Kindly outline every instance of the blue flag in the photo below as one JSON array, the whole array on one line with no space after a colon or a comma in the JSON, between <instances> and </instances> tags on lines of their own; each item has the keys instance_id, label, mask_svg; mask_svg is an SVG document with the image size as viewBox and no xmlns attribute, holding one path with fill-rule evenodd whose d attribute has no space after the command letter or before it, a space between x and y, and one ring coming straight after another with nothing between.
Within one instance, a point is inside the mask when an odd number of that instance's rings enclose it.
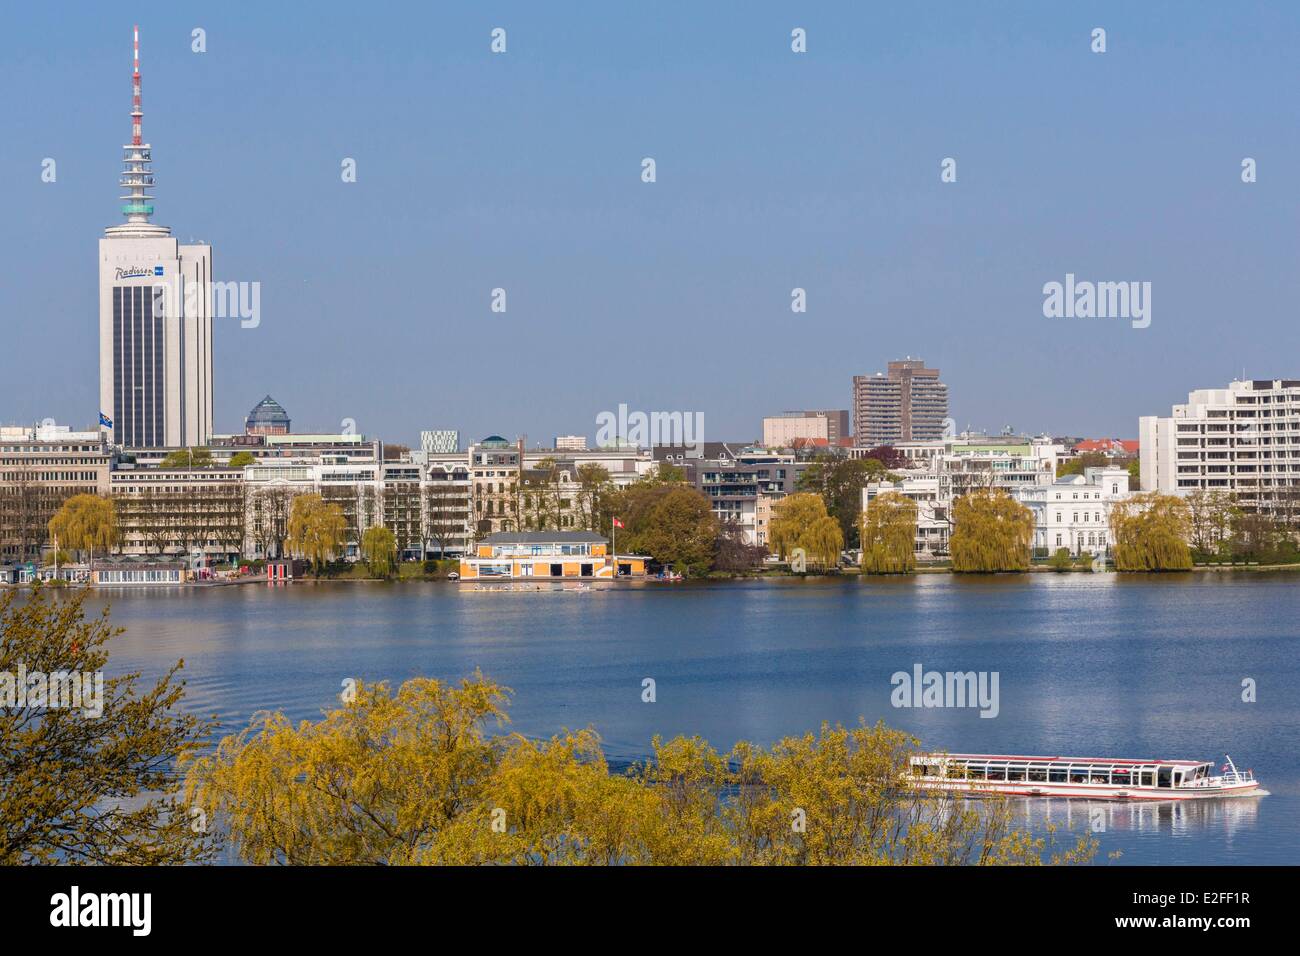
<instances>
[{"instance_id":1,"label":"blue flag","mask_svg":"<svg viewBox=\"0 0 1300 956\"><path fill-rule=\"evenodd\" d=\"M113 422L104 413L100 412L99 415L99 425L111 428L113 427Z\"/></svg>"}]
</instances>

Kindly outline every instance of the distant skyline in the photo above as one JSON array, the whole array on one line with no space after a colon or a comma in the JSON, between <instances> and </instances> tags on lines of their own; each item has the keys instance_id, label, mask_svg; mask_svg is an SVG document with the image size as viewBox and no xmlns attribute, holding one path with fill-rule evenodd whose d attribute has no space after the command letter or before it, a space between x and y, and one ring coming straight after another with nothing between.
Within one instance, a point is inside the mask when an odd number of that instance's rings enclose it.
<instances>
[{"instance_id":1,"label":"distant skyline","mask_svg":"<svg viewBox=\"0 0 1300 956\"><path fill-rule=\"evenodd\" d=\"M92 425L98 416L96 242L119 215L121 145L129 141L131 25L140 24L145 139L154 149L156 223L213 246L215 280L261 283L261 323L215 322L215 430L229 433L268 392L288 410L297 432L356 430L418 448L420 429L457 428L464 444L488 435L596 435L598 414L619 408L703 413L706 440L757 439L763 418L790 409L851 409L853 379L910 354L941 370L957 427L1133 439L1139 415L1165 415L1193 389L1225 386L1232 378L1300 378L1296 220L1300 159L1294 98L1300 8L1202 3L934 3L923 8L759 3L729 9L676 3L612 8L497 3L488 8L319 2L308 15L271 5L183 10L172 4L25 6L12 17L4 58L11 134L0 143L7 212L0 227L0 423ZM1119 319L1045 318L1043 286L1072 276L1095 282L1150 282L1150 327ZM808 53L791 52L790 30L806 29ZM506 29L507 53L489 51L494 27ZM807 313L790 311L793 288L806 289ZM641 182L642 158L655 158L657 182ZM956 159L957 182L939 181L944 158ZM491 312L492 289L506 289L507 312ZM1259 181L1242 183L1241 162L1255 159ZM341 182L343 159L356 159L357 182ZM1089 49L1095 27L1106 29L1106 53ZM193 28L206 31L206 53L191 52ZM43 160L55 160L57 181L42 182Z\"/></svg>"}]
</instances>

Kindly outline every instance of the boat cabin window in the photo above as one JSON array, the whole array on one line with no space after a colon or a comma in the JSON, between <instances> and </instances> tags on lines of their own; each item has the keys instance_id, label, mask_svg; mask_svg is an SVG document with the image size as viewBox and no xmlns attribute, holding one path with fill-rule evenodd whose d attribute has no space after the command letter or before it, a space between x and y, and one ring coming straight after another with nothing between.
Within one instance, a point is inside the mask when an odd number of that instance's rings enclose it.
<instances>
[{"instance_id":1,"label":"boat cabin window","mask_svg":"<svg viewBox=\"0 0 1300 956\"><path fill-rule=\"evenodd\" d=\"M1004 781L1007 779L1005 767L990 767L988 771L988 780L993 781Z\"/></svg>"},{"instance_id":2,"label":"boat cabin window","mask_svg":"<svg viewBox=\"0 0 1300 956\"><path fill-rule=\"evenodd\" d=\"M1044 768L1031 768L1028 773L1028 778L1030 782L1047 782L1047 770Z\"/></svg>"},{"instance_id":3,"label":"boat cabin window","mask_svg":"<svg viewBox=\"0 0 1300 956\"><path fill-rule=\"evenodd\" d=\"M1110 773L1109 768L1099 768L1093 767L1090 772L1090 782L1093 784L1109 784L1110 780Z\"/></svg>"},{"instance_id":4,"label":"boat cabin window","mask_svg":"<svg viewBox=\"0 0 1300 956\"><path fill-rule=\"evenodd\" d=\"M1023 782L1026 778L1026 770L1022 767L1010 767L1007 772L1006 778L1008 781Z\"/></svg>"},{"instance_id":5,"label":"boat cabin window","mask_svg":"<svg viewBox=\"0 0 1300 956\"><path fill-rule=\"evenodd\" d=\"M1067 782L1067 771L1065 767L1053 767L1049 769L1049 781L1055 783L1063 783Z\"/></svg>"},{"instance_id":6,"label":"boat cabin window","mask_svg":"<svg viewBox=\"0 0 1300 956\"><path fill-rule=\"evenodd\" d=\"M1154 776L1152 771L1148 770L1143 770L1141 773L1141 785L1149 787L1154 785Z\"/></svg>"},{"instance_id":7,"label":"boat cabin window","mask_svg":"<svg viewBox=\"0 0 1300 956\"><path fill-rule=\"evenodd\" d=\"M1168 767L1162 767L1158 769L1158 787L1163 788L1171 788L1172 784L1172 768Z\"/></svg>"}]
</instances>

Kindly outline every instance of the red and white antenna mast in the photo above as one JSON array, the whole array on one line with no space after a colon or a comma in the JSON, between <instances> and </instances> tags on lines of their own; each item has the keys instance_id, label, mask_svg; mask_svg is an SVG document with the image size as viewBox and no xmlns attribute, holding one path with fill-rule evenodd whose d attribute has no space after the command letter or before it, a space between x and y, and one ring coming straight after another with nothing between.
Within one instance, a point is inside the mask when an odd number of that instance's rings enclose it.
<instances>
[{"instance_id":1,"label":"red and white antenna mast","mask_svg":"<svg viewBox=\"0 0 1300 956\"><path fill-rule=\"evenodd\" d=\"M155 234L166 231L149 223L149 218L154 212L151 191L154 184L151 149L142 139L142 108L139 54L139 29L136 25L133 32L132 116L132 136L130 144L124 146L124 164L120 184L127 193L120 198L125 201L122 209L128 223L114 229L113 234L128 235Z\"/></svg>"},{"instance_id":2,"label":"red and white antenna mast","mask_svg":"<svg viewBox=\"0 0 1300 956\"><path fill-rule=\"evenodd\" d=\"M132 113L132 145L138 146L142 144L141 122L142 118L141 91L141 81L139 57L139 29L137 24L133 29L133 67L132 86L133 90Z\"/></svg>"}]
</instances>

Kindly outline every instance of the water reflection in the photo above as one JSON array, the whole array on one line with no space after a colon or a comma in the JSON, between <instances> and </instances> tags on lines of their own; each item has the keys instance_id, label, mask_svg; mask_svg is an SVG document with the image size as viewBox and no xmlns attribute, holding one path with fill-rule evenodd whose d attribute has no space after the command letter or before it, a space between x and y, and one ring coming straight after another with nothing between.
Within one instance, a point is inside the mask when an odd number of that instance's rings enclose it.
<instances>
[{"instance_id":1,"label":"water reflection","mask_svg":"<svg viewBox=\"0 0 1300 956\"><path fill-rule=\"evenodd\" d=\"M1254 769L1272 796L1247 800L1100 805L1103 850L1121 849L1124 863L1294 863L1300 860L1300 634L1300 582L1292 575L1253 574L1204 580L1196 576L1034 575L964 581L941 575L886 581L789 580L666 585L593 586L590 590L486 592L452 584L307 584L134 592L111 595L114 623L127 629L112 645L114 671L142 670L147 680L183 656L190 709L219 716L224 733L242 729L257 709L280 709L292 720L311 719L335 703L344 678L400 682L415 675L457 680L477 669L515 690L511 729L540 738L568 728L595 727L613 762L644 759L653 735L701 734L724 752L740 739L766 743L831 722L883 721L918 735L928 747L956 752L1069 754L1137 758L1213 759L1226 751ZM894 709L890 676L919 662L927 669L999 671L1001 704L997 719L981 719L973 709ZM1087 805L1027 800L1022 812L1088 821ZM1259 704L1241 701L1242 678L1259 681ZM642 679L657 681L656 703L641 702Z\"/></svg>"}]
</instances>

